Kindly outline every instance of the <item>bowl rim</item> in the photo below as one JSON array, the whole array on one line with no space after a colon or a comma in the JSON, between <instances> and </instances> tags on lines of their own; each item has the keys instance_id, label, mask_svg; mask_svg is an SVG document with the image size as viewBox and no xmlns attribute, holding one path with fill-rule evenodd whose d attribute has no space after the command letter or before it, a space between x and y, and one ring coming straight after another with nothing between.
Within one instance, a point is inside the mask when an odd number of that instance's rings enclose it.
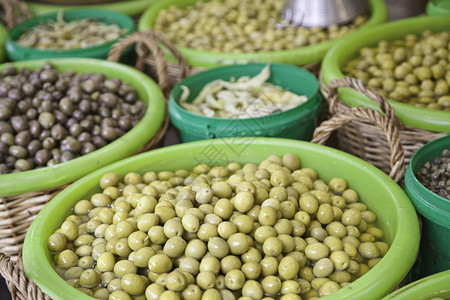
<instances>
[{"instance_id":1,"label":"bowl rim","mask_svg":"<svg viewBox=\"0 0 450 300\"><path fill-rule=\"evenodd\" d=\"M420 238L418 218L412 205L402 188L398 185L384 173L372 165L352 155L330 147L315 144L308 142L277 138L254 138L253 144L257 151L270 150L276 145L277 151L285 153L293 147L303 152L307 151L334 156L333 161L338 160L367 175L372 174L371 181L386 188L386 192L379 195L389 196L397 213L397 222L387 222L397 224L390 248L381 261L362 278L358 279L348 286L334 293L335 297L341 299L360 299L360 293L365 291L368 299L378 299L390 292L402 279L407 273L414 262L418 251ZM77 299L90 299L66 283L60 278L46 259L46 238L42 233L42 229L51 227L45 224L49 221L55 223L55 218L49 218L54 211L69 211L73 205L67 202L76 203L79 199L70 199L70 195L74 195L80 188L84 194L94 192L94 185L93 180L97 180L106 172L123 168L123 172L130 172L129 168L138 165L142 166L141 161L151 162L152 158L163 163L168 161L167 156L174 154L192 155L212 143L212 139L194 142L175 145L140 154L117 162L87 175L65 189L47 204L32 223L25 240L23 252L23 260L26 274L37 282L43 291L53 297L56 290L62 291L62 283L66 288L65 293L71 290L77 295ZM248 140L247 138L213 140L216 146L229 147L230 142L238 144ZM393 264L397 264L395 268L391 268ZM385 291L380 291L381 286ZM183 160L180 156L177 160Z\"/></svg>"},{"instance_id":2,"label":"bowl rim","mask_svg":"<svg viewBox=\"0 0 450 300\"><path fill-rule=\"evenodd\" d=\"M62 8L66 10L87 9L104 9L110 11L121 12L127 15L133 16L139 14L147 8L151 4L157 0L127 0L101 4L85 5L55 5L36 2L26 1L27 4L35 15L41 15L52 12L56 12Z\"/></svg>"},{"instance_id":3,"label":"bowl rim","mask_svg":"<svg viewBox=\"0 0 450 300\"><path fill-rule=\"evenodd\" d=\"M138 91L141 89L142 96L148 96L146 113L137 125L122 136L107 145L92 152L69 161L51 166L15 173L11 173L0 175L0 196L11 196L53 188L67 184L103 166L135 153L144 143L152 138L163 122L165 107L164 95L155 82L145 74L129 66L100 59L82 58L60 58L49 60L45 59L6 63L0 65L0 70L7 66L26 67L34 69L49 62L57 69L63 68L64 70L73 69L80 73L103 73L108 77L116 76L135 87ZM113 75L104 73L112 71ZM86 66L90 69L85 70Z\"/></svg>"},{"instance_id":4,"label":"bowl rim","mask_svg":"<svg viewBox=\"0 0 450 300\"><path fill-rule=\"evenodd\" d=\"M442 16L422 16L393 21L370 28L363 32L355 33L347 37L329 50L322 61L321 70L321 74L324 84L327 86L332 79L345 77L341 70L341 59L349 49L354 49L357 45L371 43L375 43L378 36L389 38L392 32L402 32L398 35L404 36L413 30L426 30L428 25L433 24L437 24L441 25L450 24L450 16ZM388 103L394 108L397 117L402 121L404 125L437 132L446 132L450 133L450 112L433 110L416 107L411 105L387 99ZM362 106L372 108L381 112L380 107L364 95L350 88L339 88L338 91L339 98L352 107Z\"/></svg>"},{"instance_id":5,"label":"bowl rim","mask_svg":"<svg viewBox=\"0 0 450 300\"><path fill-rule=\"evenodd\" d=\"M3 63L6 57L6 51L5 47L7 39L8 34L8 30L7 29L4 25L0 23L0 63Z\"/></svg>"},{"instance_id":6,"label":"bowl rim","mask_svg":"<svg viewBox=\"0 0 450 300\"><path fill-rule=\"evenodd\" d=\"M383 298L382 300L399 299L411 299L411 297L418 299L426 299L421 297L426 297L432 295L434 296L440 296L439 293L436 295L436 292L443 291L450 292L449 286L448 284L450 280L450 270L446 270L426 277L413 282L399 289Z\"/></svg>"},{"instance_id":7,"label":"bowl rim","mask_svg":"<svg viewBox=\"0 0 450 300\"><path fill-rule=\"evenodd\" d=\"M224 64L236 64L260 61L277 61L297 65L302 65L320 62L327 50L339 41L344 37L312 45L309 45L292 49L251 53L232 53L203 51L176 45L176 47L184 56L188 63L192 66L205 67L207 68ZM370 16L365 24L350 34L361 31L388 20L388 16L387 6L383 0L370 0L369 6ZM152 28L157 14L160 10L181 1L177 0L166 0L156 2L148 7L144 12L138 22L138 31L144 31ZM172 62L177 60L163 47L166 54L166 58ZM197 0L184 0L181 5L189 4ZM200 0L206 2L212 0Z\"/></svg>"},{"instance_id":8,"label":"bowl rim","mask_svg":"<svg viewBox=\"0 0 450 300\"><path fill-rule=\"evenodd\" d=\"M135 31L134 21L128 15L118 12L98 9L94 10L88 9L78 9L74 10L68 10L63 12L65 17L74 17L74 20L85 19L113 19L120 22L115 23L122 29L128 30L117 38L97 45L84 48L64 49L60 50L54 49L41 49L23 46L16 42L23 32L29 28L34 27L36 22L40 23L56 18L59 12L54 12L33 17L15 25L8 33L6 43L6 50L8 54L14 54L15 52L24 53L31 53L36 56L51 56L56 58L62 55L66 56L89 55L99 55L99 53L108 52L110 47L120 39L130 34Z\"/></svg>"}]
</instances>

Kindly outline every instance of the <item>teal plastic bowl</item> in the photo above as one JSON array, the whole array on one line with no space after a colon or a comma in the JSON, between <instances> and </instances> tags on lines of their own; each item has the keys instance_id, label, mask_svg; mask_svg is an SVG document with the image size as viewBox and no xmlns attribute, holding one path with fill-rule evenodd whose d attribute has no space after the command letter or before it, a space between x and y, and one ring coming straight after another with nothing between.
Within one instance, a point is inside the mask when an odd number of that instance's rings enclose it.
<instances>
[{"instance_id":1,"label":"teal plastic bowl","mask_svg":"<svg viewBox=\"0 0 450 300\"><path fill-rule=\"evenodd\" d=\"M449 135L436 139L422 146L413 156L405 174L405 189L416 209L422 215L422 237L418 262L413 273L420 278L446 270L450 268L450 200L440 196L429 190L417 179L416 175L426 162L433 162L436 157L441 155L444 149L450 149L450 134Z\"/></svg>"},{"instance_id":2,"label":"teal plastic bowl","mask_svg":"<svg viewBox=\"0 0 450 300\"><path fill-rule=\"evenodd\" d=\"M450 1L448 0L429 0L426 7L426 14L430 16L435 15L450 15Z\"/></svg>"},{"instance_id":3,"label":"teal plastic bowl","mask_svg":"<svg viewBox=\"0 0 450 300\"><path fill-rule=\"evenodd\" d=\"M186 60L191 66L208 68L221 65L228 64L258 62L266 62L281 63L304 66L308 64L319 63L329 49L345 37L316 44L287 50L246 53L233 53L202 51L187 47L177 46L177 48L183 55ZM159 13L162 9L166 9L172 5L175 5L182 8L192 5L200 1L207 2L212 0L166 0L162 1L156 1L146 9L139 20L138 27L138 31L144 31L152 28ZM366 29L385 22L388 20L388 13L386 3L382 0L370 0L369 14L370 14L368 21L362 26L350 34L363 31ZM172 55L166 52L168 60L177 61Z\"/></svg>"},{"instance_id":4,"label":"teal plastic bowl","mask_svg":"<svg viewBox=\"0 0 450 300\"><path fill-rule=\"evenodd\" d=\"M401 281L410 269L415 259L419 245L419 224L414 208L402 188L381 171L368 163L344 152L328 147L307 142L273 138L238 138L234 139L209 140L182 144L163 148L137 155L115 163L94 172L77 181L61 192L46 205L32 223L25 240L23 251L23 261L26 275L35 281L40 288L53 299L70 299L85 300L92 299L65 282L53 269L53 256L47 251L47 238L59 227L66 216L72 213L72 209L78 201L100 191L99 180L104 173L113 171L123 175L129 172L138 172L142 174L150 170L158 172L164 170L191 169L200 162L214 165L220 162L224 164L234 161L241 163L259 163L271 154L282 156L288 152L296 154L301 159L302 167L314 168L323 180L328 181L334 177L344 177L351 188L359 192L361 201L377 214L379 227L386 233L386 240L391 246L387 253L376 266L363 276L325 299L369 299L379 299L391 292ZM222 154L219 159L214 159L210 154L215 152Z\"/></svg>"},{"instance_id":5,"label":"teal plastic bowl","mask_svg":"<svg viewBox=\"0 0 450 300\"><path fill-rule=\"evenodd\" d=\"M60 72L71 70L82 73L96 72L105 74L109 78L119 78L133 86L137 90L139 98L147 104L146 113L138 124L124 135L105 146L92 152L69 161L52 166L14 173L0 175L0 197L16 195L43 190L68 184L97 169L134 154L146 144L155 134L162 124L165 112L165 103L163 94L155 82L143 73L135 69L122 64L96 59L66 58L68 59L51 59L51 64ZM33 60L0 65L0 72L6 67L12 65L18 68L26 67L33 70L44 65L48 60Z\"/></svg>"},{"instance_id":6,"label":"teal plastic bowl","mask_svg":"<svg viewBox=\"0 0 450 300\"><path fill-rule=\"evenodd\" d=\"M188 77L178 83L171 91L168 107L172 124L179 130L182 142L187 142L205 139L249 136L290 138L304 140L310 140L317 123L317 118L321 108L322 98L319 92L318 80L311 72L295 66L280 64L271 64L270 70L271 76L267 81L299 95L304 95L308 97L308 101L289 110L275 113L264 117L243 119L221 118L211 118L189 112L179 105L179 99L183 92L181 86L187 86L191 92L186 102L192 102L206 84L217 79L229 80L233 77L237 78L243 76L255 76L267 65L262 63L224 66L207 70Z\"/></svg>"},{"instance_id":7,"label":"teal plastic bowl","mask_svg":"<svg viewBox=\"0 0 450 300\"><path fill-rule=\"evenodd\" d=\"M94 10L86 9L82 10L64 11L64 20L69 22L80 19L90 18L108 24L116 24L121 28L128 29L125 33L118 38L99 45L85 48L62 50L44 50L22 46L16 43L20 36L28 29L40 24L45 23L51 20L56 22L57 16L57 12L35 17L20 23L12 28L9 33L6 44L6 49L9 59L13 61L17 61L37 59L58 58L68 58L73 57L106 59L112 45L119 39L135 31L135 27L133 19L126 15L121 13L104 10ZM124 53L124 58L133 49L129 47Z\"/></svg>"}]
</instances>

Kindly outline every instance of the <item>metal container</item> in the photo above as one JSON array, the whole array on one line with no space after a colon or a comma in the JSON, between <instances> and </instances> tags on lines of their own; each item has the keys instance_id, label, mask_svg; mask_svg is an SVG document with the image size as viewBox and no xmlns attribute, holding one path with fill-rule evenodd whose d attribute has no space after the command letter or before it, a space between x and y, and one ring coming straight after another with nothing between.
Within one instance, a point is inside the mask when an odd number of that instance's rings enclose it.
<instances>
[{"instance_id":1,"label":"metal container","mask_svg":"<svg viewBox=\"0 0 450 300\"><path fill-rule=\"evenodd\" d=\"M369 5L369 1L365 0L287 0L282 12L282 17L286 22L296 26L311 27L327 27L334 24L344 24L351 21L368 10Z\"/></svg>"}]
</instances>

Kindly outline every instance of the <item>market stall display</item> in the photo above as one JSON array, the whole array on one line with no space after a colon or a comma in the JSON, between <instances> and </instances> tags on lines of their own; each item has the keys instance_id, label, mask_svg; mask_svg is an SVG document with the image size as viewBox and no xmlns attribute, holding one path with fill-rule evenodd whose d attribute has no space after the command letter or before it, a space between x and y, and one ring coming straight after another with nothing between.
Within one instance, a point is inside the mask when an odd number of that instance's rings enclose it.
<instances>
[{"instance_id":1,"label":"market stall display","mask_svg":"<svg viewBox=\"0 0 450 300\"><path fill-rule=\"evenodd\" d=\"M103 10L68 10L35 17L18 24L10 30L6 44L6 48L9 59L16 61L35 59L73 57L80 57L106 59L111 46L119 39L133 32L135 28L133 20L125 14ZM124 56L130 53L131 49L127 49Z\"/></svg>"},{"instance_id":2,"label":"market stall display","mask_svg":"<svg viewBox=\"0 0 450 300\"><path fill-rule=\"evenodd\" d=\"M217 165L204 154L206 148L212 146L221 151L226 157L226 163L237 162L242 166L249 162L256 166L270 154L278 155L280 160L287 153L293 153L300 158L301 168L310 168L315 170L322 181L317 182L317 189L321 184L324 188L335 177L339 177L345 171L348 187L358 192L362 205L354 206L364 210L366 206L378 216L377 224L385 233L385 240L391 247L377 265L356 281L335 292L334 296L349 299L357 299L361 293L377 299L390 292L402 279L414 261L419 241L419 226L413 207L400 187L379 170L360 160L337 150L305 142L275 139L254 138L252 142L246 143L246 138L227 140L204 141L168 147L133 157L99 170L83 178L62 192L44 208L30 229L31 234L27 236L24 249L24 263L27 274L36 281L42 290L54 299L60 299L64 296L70 295L78 299L90 299L81 292L67 284L52 268L53 255L48 252L47 243L49 237L59 227L74 205L81 199L88 199L94 194L100 192L99 182L106 173L115 172L121 177L128 173L138 173L151 179L151 170L162 176L173 174L165 171L190 170L199 163L205 163L212 166ZM159 204L157 208L168 212L172 210L167 193L164 197L168 200ZM233 148L243 144L247 147L238 155ZM101 184L107 186L111 181L105 177ZM236 197L234 203L235 207L241 209L240 203ZM211 246L210 251L220 250ZM130 180L138 175L129 175ZM274 168L272 177L278 172ZM198 192L197 196L208 196ZM385 197L378 197L381 191ZM161 272L155 264L155 271ZM161 214L162 219L169 215ZM251 169L249 164L244 170ZM153 190L154 186L145 190ZM178 249L169 247L174 251ZM200 164L198 171L202 168Z\"/></svg>"},{"instance_id":3,"label":"market stall display","mask_svg":"<svg viewBox=\"0 0 450 300\"><path fill-rule=\"evenodd\" d=\"M0 66L0 271L6 280L12 299L153 299L180 298L237 299L307 299L328 296L332 299L447 299L448 291L450 219L448 166L450 123L450 39L447 0L428 0L426 16L385 23L393 10L415 11L426 2L376 0L354 1L365 7L342 23L323 20L322 27L292 27L282 16L284 0L91 0L3 0L0 9L0 61L13 60ZM321 0L303 2L315 9L308 17L325 16ZM178 144L158 149L163 144Z\"/></svg>"},{"instance_id":4,"label":"market stall display","mask_svg":"<svg viewBox=\"0 0 450 300\"><path fill-rule=\"evenodd\" d=\"M319 93L317 80L312 73L299 67L280 64L259 64L258 63L219 67L204 71L188 77L178 83L172 90L168 106L171 121L180 132L182 141L186 142L204 139L243 136L262 136L281 137L306 140L310 140L317 122L318 115L321 109L321 103L322 99ZM281 110L282 104L264 101L269 95L262 92L260 100L251 101L245 110L241 107L235 108L230 100L221 99L223 109L236 110L240 113L240 117L230 117L206 116L191 112L184 107L188 106L193 107L192 101L199 96L209 98L212 104L211 95L205 95L206 90L200 95L205 86L216 80L228 81L232 78L239 78L247 75L253 78L248 83L253 84L263 80L268 83L274 84L285 90L298 96L305 96L306 101L287 110ZM272 110L273 113L262 116L257 116L259 110ZM185 92L189 89L189 97ZM242 91L237 93L242 96Z\"/></svg>"},{"instance_id":5,"label":"market stall display","mask_svg":"<svg viewBox=\"0 0 450 300\"><path fill-rule=\"evenodd\" d=\"M220 44L227 42L227 37L221 30L221 23L225 22L224 18L215 17L216 24L205 24L198 33L206 36L198 39L199 45L177 44L181 41L176 40L176 31L171 32L168 39L176 43L178 48L191 66L202 67L210 67L222 64L227 64L253 62L270 62L287 63L297 65L306 65L320 62L324 55L338 40L340 28L335 26L324 30L319 28L311 29L287 27L285 30L291 35L295 35L295 30L301 31L305 30L304 34L299 35L291 40L297 39L296 44L284 39L287 34L281 29L274 28L275 24L269 22L270 14L280 14L283 1L278 3L278 10L267 11L260 21L256 19L256 11L253 6L241 12L234 10L235 14L229 13L230 22L237 22L238 14L242 13L242 18L248 21L254 17L252 24L248 25L247 33L240 33L244 36L238 43L238 39L228 41L227 45L222 46L231 47L229 51L221 46L214 51L210 50L209 42L202 41L207 39L213 41L205 35L222 35L224 40ZM182 12L185 8L194 4L199 7L203 7L203 1L189 0L181 1L172 0L157 2L151 5L143 14L139 21L138 30L143 31L150 29L165 29L156 24L160 14L163 10L175 5L181 9L176 11ZM368 20L358 31L385 22L387 18L386 6L383 1L374 0L370 2L370 10ZM264 37L254 37L248 44L246 36L250 36L251 32L257 32L257 24L264 24L264 26L271 26L270 30L260 29L263 35L271 35L270 39L265 42ZM229 8L225 7L215 12L225 14ZM196 22L192 23L187 18L183 18L183 22L187 21L192 26L196 27ZM259 43L263 48L252 49L252 45ZM178 13L173 13L170 18L175 21ZM239 4L239 1L229 1L231 5ZM207 28L211 28L211 33L206 32ZM330 35L335 40L328 40ZM206 23L208 18L203 18ZM214 4L219 5L217 0ZM306 44L317 44L308 46ZM187 34L183 39L188 38ZM313 33L317 31L317 36ZM309 39L310 34L313 38ZM247 22L242 20L238 22Z\"/></svg>"}]
</instances>

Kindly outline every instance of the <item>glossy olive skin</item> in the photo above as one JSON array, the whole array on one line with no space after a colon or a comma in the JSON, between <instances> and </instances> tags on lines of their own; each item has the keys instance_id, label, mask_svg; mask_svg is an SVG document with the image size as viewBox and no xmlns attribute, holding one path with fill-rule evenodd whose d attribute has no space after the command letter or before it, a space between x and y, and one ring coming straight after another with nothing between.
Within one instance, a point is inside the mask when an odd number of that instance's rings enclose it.
<instances>
[{"instance_id":1,"label":"glossy olive skin","mask_svg":"<svg viewBox=\"0 0 450 300\"><path fill-rule=\"evenodd\" d=\"M355 77L376 90L383 96L395 101L429 109L446 111L450 111L450 98L449 94L450 80L448 49L450 36L447 31L435 33L425 29L420 35L408 34L404 38L393 41L380 40L376 47L361 47L359 57L351 61L343 68L343 72L346 76Z\"/></svg>"},{"instance_id":2,"label":"glossy olive skin","mask_svg":"<svg viewBox=\"0 0 450 300\"><path fill-rule=\"evenodd\" d=\"M0 75L0 96L0 174L30 170L66 162L94 151L108 144L123 135L141 120L146 110L146 104L135 97L128 96L137 94L133 87L117 78L109 80L104 74L65 72L59 72L49 62L34 70L24 68L18 69L9 65ZM112 84L118 87L113 92L108 89Z\"/></svg>"},{"instance_id":3,"label":"glossy olive skin","mask_svg":"<svg viewBox=\"0 0 450 300\"><path fill-rule=\"evenodd\" d=\"M272 155L259 164L230 164L228 168L211 166L204 164L197 165L192 172L185 170L139 173L131 172L121 176L113 172L104 174L99 181L100 191L80 200L74 207L74 214L67 217L56 232L48 238L48 250L55 255L56 270L71 285L90 295L107 295L112 299L179 299L214 299L222 297L226 299L260 299L264 296L283 299L328 295L364 275L379 262L390 248L382 239L385 233L373 223L377 216L364 204L359 202L359 194L349 188L344 178L336 177L326 184L311 168L301 168L301 159L289 153L282 157ZM257 200L258 189L266 191L265 198ZM214 194L227 194L229 198L209 197Z\"/></svg>"}]
</instances>

